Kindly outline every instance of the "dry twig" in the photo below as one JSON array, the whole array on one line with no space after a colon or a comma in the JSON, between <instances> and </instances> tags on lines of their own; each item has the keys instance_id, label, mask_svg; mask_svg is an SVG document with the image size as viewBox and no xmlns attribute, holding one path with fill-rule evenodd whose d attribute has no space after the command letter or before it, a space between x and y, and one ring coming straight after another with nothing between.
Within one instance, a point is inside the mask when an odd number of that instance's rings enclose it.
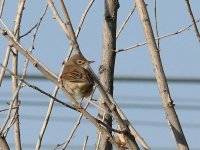
<instances>
[{"instance_id":1,"label":"dry twig","mask_svg":"<svg viewBox=\"0 0 200 150\"><path fill-rule=\"evenodd\" d=\"M200 34L196 23L195 20L192 10L190 4L189 0L185 0L186 5L188 9L189 14L191 18L192 22L194 26L194 28L197 38L200 44Z\"/></svg>"},{"instance_id":2,"label":"dry twig","mask_svg":"<svg viewBox=\"0 0 200 150\"><path fill-rule=\"evenodd\" d=\"M174 105L170 95L170 91L169 90L168 85L164 71L162 66L162 62L159 53L154 36L150 20L146 6L144 0L136 0L136 6L140 16L144 31L146 40L148 45L148 47L152 61L155 74L158 85L159 90L160 92L160 96L161 96L164 109L166 112L166 116L170 126L170 128L174 136L176 141L177 147L179 149L189 150L189 148L180 124L178 117L174 108Z\"/></svg>"},{"instance_id":3,"label":"dry twig","mask_svg":"<svg viewBox=\"0 0 200 150\"><path fill-rule=\"evenodd\" d=\"M158 40L168 37L172 36L177 35L185 31L190 30L188 29L194 25L192 22L192 24L184 28L178 30L174 32L161 36L154 38L157 40ZM143 46L147 44L146 42L142 42L137 44L136 44L132 46L125 48L123 48L116 50L116 53L125 51L133 49L138 47ZM194 23L199 23L200 21L200 17L199 19Z\"/></svg>"},{"instance_id":4,"label":"dry twig","mask_svg":"<svg viewBox=\"0 0 200 150\"><path fill-rule=\"evenodd\" d=\"M86 150L87 140L88 142L88 136L86 136L83 146L82 150Z\"/></svg>"},{"instance_id":5,"label":"dry twig","mask_svg":"<svg viewBox=\"0 0 200 150\"><path fill-rule=\"evenodd\" d=\"M154 13L156 28L156 36L159 37L158 24L157 10L157 0L154 0ZM160 50L160 38L159 40L158 38L157 43L158 50Z\"/></svg>"},{"instance_id":6,"label":"dry twig","mask_svg":"<svg viewBox=\"0 0 200 150\"><path fill-rule=\"evenodd\" d=\"M0 8L0 19L2 17L3 9L4 8L5 0L2 0Z\"/></svg>"},{"instance_id":7,"label":"dry twig","mask_svg":"<svg viewBox=\"0 0 200 150\"><path fill-rule=\"evenodd\" d=\"M116 39L118 39L119 36L122 31L126 25L130 18L133 14L136 8L135 4L133 8L134 9L132 9L127 17L121 26L119 30L116 35Z\"/></svg>"}]
</instances>

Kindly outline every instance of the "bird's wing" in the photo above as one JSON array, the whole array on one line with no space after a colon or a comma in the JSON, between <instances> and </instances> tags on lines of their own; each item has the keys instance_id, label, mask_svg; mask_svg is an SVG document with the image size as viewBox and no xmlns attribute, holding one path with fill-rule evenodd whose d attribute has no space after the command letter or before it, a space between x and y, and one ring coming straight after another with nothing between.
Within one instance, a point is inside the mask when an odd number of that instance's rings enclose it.
<instances>
[{"instance_id":1,"label":"bird's wing","mask_svg":"<svg viewBox=\"0 0 200 150\"><path fill-rule=\"evenodd\" d=\"M92 84L91 80L92 81L93 81L89 72L85 69L81 67L77 66L65 66L65 68L63 74L61 75L61 79L64 80L66 80L72 82L88 82Z\"/></svg>"}]
</instances>

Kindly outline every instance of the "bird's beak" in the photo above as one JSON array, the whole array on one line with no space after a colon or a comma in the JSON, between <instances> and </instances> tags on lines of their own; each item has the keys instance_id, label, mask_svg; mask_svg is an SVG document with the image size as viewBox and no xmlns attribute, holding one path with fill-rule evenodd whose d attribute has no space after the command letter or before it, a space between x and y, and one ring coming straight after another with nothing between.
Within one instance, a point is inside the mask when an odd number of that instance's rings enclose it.
<instances>
[{"instance_id":1,"label":"bird's beak","mask_svg":"<svg viewBox=\"0 0 200 150\"><path fill-rule=\"evenodd\" d=\"M96 61L88 61L88 64L94 63Z\"/></svg>"}]
</instances>

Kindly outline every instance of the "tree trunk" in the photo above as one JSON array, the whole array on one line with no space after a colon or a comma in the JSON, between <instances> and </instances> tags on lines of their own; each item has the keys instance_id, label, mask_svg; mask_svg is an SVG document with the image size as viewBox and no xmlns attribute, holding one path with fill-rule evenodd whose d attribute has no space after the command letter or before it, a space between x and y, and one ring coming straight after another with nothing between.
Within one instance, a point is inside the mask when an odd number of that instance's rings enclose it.
<instances>
[{"instance_id":1,"label":"tree trunk","mask_svg":"<svg viewBox=\"0 0 200 150\"><path fill-rule=\"evenodd\" d=\"M105 0L105 9L103 23L103 48L102 63L99 71L100 75L100 80L102 84L108 92L112 95L113 95L113 81L114 73L115 59L116 39L117 16L117 12L119 5L118 0L113 0L111 1ZM98 146L98 150L109 150L113 149L111 143L106 139L108 138L104 138L104 135L99 136L100 132L98 131L99 142ZM101 111L99 109L99 118L103 120L108 126L112 126L112 119L111 115L106 115ZM101 107L105 108L103 96L100 95L99 102Z\"/></svg>"}]
</instances>

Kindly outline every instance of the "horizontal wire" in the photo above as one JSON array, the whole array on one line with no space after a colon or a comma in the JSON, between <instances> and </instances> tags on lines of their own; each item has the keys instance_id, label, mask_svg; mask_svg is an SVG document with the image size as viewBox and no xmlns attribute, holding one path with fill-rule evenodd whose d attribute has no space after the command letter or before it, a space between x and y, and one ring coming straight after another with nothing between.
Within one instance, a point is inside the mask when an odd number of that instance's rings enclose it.
<instances>
[{"instance_id":1,"label":"horizontal wire","mask_svg":"<svg viewBox=\"0 0 200 150\"><path fill-rule=\"evenodd\" d=\"M151 121L135 120L131 120L129 121L134 123L134 125L146 126L151 127L153 126L154 127L168 127L168 125L164 120L163 122L159 121ZM66 116L67 117L57 116L52 116L50 119L50 121L55 122L65 122L70 123L75 122L77 118L76 117L72 117ZM20 114L20 118L23 119L20 121L25 120L37 121L41 121L46 117L44 116L30 115ZM182 122L182 126L185 128L198 128L199 130L200 126L200 123L194 123ZM81 121L84 123L89 123L86 118ZM6 114L1 114L0 118L2 118L6 117Z\"/></svg>"},{"instance_id":2,"label":"horizontal wire","mask_svg":"<svg viewBox=\"0 0 200 150\"><path fill-rule=\"evenodd\" d=\"M114 79L115 81L122 82L156 82L156 81L155 77L143 76L115 76ZM200 82L200 78L194 77L167 77L167 81L169 82L178 83L192 83L199 84ZM33 80L41 80L45 81L49 80L45 77L41 75L38 75L30 74L26 76L26 79ZM5 75L4 79L10 79L11 77L9 75Z\"/></svg>"},{"instance_id":3,"label":"horizontal wire","mask_svg":"<svg viewBox=\"0 0 200 150\"><path fill-rule=\"evenodd\" d=\"M144 103L122 103L118 102L119 106L123 109L147 109L154 110L163 109L163 106L160 104ZM47 107L49 103L48 101L31 101L26 99L22 99L24 100L21 100L21 104L19 105L24 106L28 106L35 107L33 106L42 107ZM198 111L200 110L200 105L194 104L182 104L178 103L180 104L175 104L175 108L179 110L183 110ZM6 104L10 101L8 100L1 100L0 98L0 104L2 108L2 105L8 105ZM61 107L61 105L57 104L55 104L55 107ZM95 108L94 106L90 106L90 108Z\"/></svg>"}]
</instances>

